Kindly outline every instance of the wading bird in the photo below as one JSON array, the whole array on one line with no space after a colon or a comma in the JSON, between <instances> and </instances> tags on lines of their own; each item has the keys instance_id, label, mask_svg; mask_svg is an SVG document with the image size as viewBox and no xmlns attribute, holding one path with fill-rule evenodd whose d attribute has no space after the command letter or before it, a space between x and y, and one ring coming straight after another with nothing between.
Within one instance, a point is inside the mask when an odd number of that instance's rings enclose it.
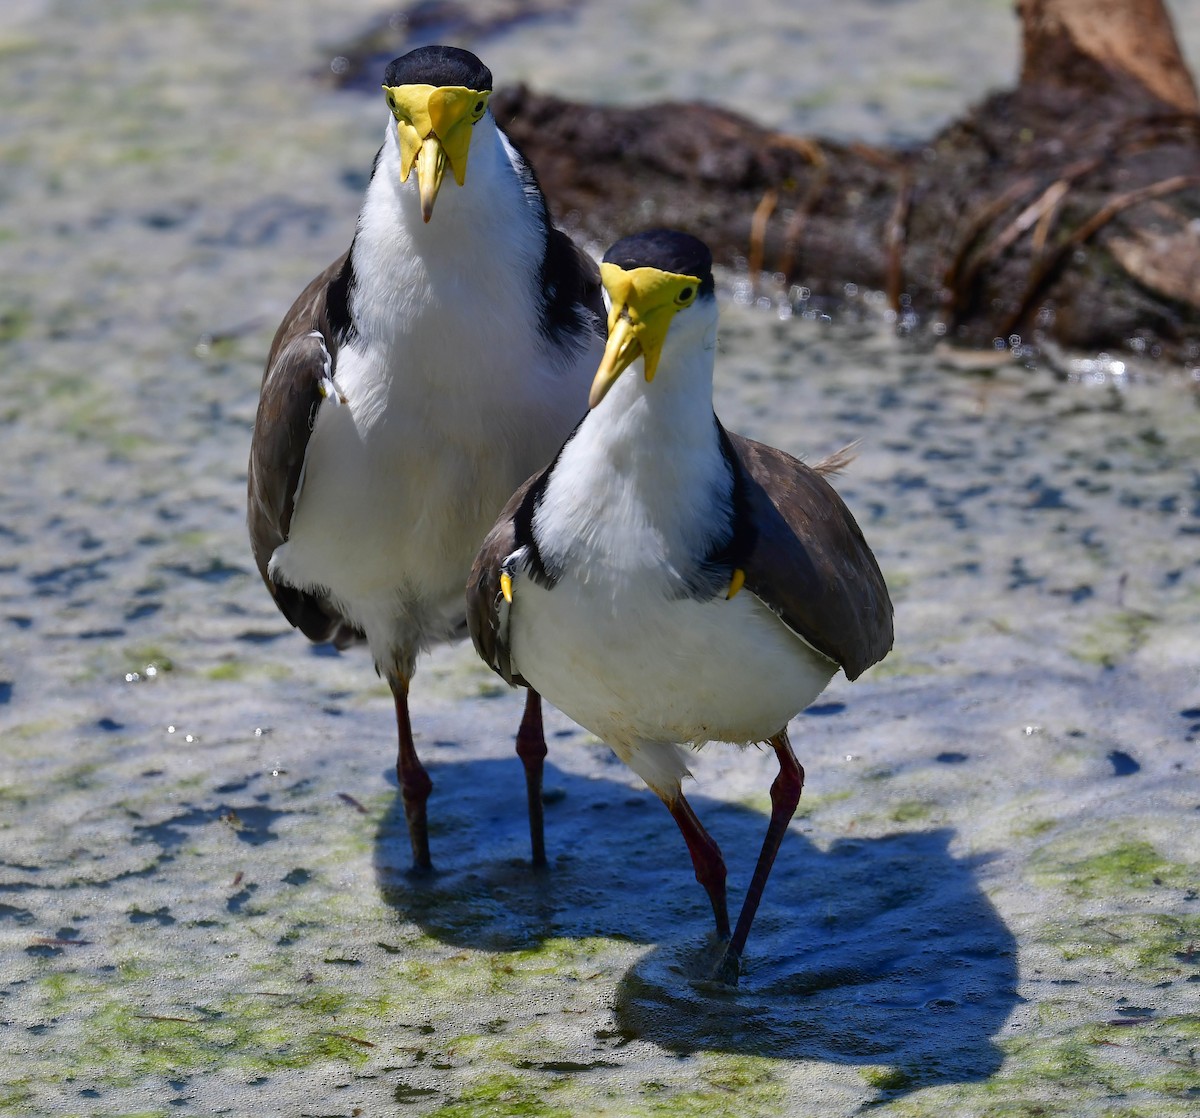
<instances>
[{"instance_id":1,"label":"wading bird","mask_svg":"<svg viewBox=\"0 0 1200 1118\"><path fill-rule=\"evenodd\" d=\"M388 65L382 86L391 116L347 253L312 281L292 306L273 340L262 383L248 471L249 532L258 568L284 616L314 641L365 639L394 696L399 741L397 768L416 870L431 867L425 806L432 785L413 744L407 693L421 651L466 634L463 587L478 545L515 486L546 462L586 409L587 387L603 349L603 305L595 263L553 227L533 172L489 112L492 73L467 50L437 46L415 50ZM539 697L530 691L516 742L526 770L533 859L542 863L541 774L545 751Z\"/></svg>"},{"instance_id":2,"label":"wading bird","mask_svg":"<svg viewBox=\"0 0 1200 1118\"><path fill-rule=\"evenodd\" d=\"M718 937L727 944L716 974L735 983L741 955L775 856L802 792L803 772L788 741L787 722L819 695L839 668L852 680L886 654L892 645L892 607L881 572L852 515L823 475L840 463L811 468L781 451L726 431L713 412L712 387L718 320L710 253L703 243L682 233L658 229L617 241L600 266L610 301L607 348L591 387L590 410L551 464L515 492L477 557L468 587L468 616L477 650L509 683L525 682L612 747L663 801L683 833L697 877L712 903ZM702 826L680 789L688 770L681 746L710 742L769 743L779 758L766 837L736 926L731 932L726 903L726 868L719 848Z\"/></svg>"}]
</instances>

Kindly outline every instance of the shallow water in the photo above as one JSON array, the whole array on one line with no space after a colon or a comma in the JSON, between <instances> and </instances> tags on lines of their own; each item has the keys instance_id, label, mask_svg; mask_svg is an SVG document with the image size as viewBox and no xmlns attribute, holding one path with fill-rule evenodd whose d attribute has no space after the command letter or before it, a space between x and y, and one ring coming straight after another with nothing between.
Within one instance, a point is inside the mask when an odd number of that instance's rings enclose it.
<instances>
[{"instance_id":1,"label":"shallow water","mask_svg":"<svg viewBox=\"0 0 1200 1118\"><path fill-rule=\"evenodd\" d=\"M700 983L711 916L670 817L605 748L554 715L547 789L548 872L529 871L521 769L510 753L521 704L464 648L440 650L414 683L414 729L436 785L430 807L436 878L412 882L394 774L390 701L363 654L314 649L287 628L255 575L243 527L244 466L262 358L279 315L309 276L344 248L382 122L378 104L313 80L377 12L357 0L333 29L317 6L130 4L109 12L24 0L1 16L0 355L6 389L0 407L0 1112L48 1114L857 1114L1193 1114L1197 1105L1200 657L1200 426L1191 371L1063 356L1032 370L1005 355L969 362L891 337L868 299L838 324L752 304L745 282L727 276L717 407L730 427L814 456L861 438L859 458L838 484L874 545L897 602L897 650L854 685L839 679L791 729L808 781L753 932L738 993ZM917 138L1013 69L1008 4L862 3L807 17L791 56L750 60L724 9L699 3L660 80L650 45L666 34L668 5L582 6L504 31L478 46L501 80L519 76L581 97L703 94L814 133ZM712 747L697 757L691 800L726 852L736 905L764 830L772 756ZM876 94L854 93L840 75L854 64L870 71ZM1200 23L1193 3L1171 6L1186 38ZM781 26L789 5L739 7ZM622 49L615 28L635 29L640 51Z\"/></svg>"}]
</instances>

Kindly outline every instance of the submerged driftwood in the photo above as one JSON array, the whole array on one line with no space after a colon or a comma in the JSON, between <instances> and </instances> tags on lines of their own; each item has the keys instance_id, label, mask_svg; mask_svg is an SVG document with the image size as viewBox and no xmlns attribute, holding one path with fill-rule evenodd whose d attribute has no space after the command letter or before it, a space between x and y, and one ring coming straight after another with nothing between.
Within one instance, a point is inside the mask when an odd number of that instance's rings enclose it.
<instances>
[{"instance_id":1,"label":"submerged driftwood","mask_svg":"<svg viewBox=\"0 0 1200 1118\"><path fill-rule=\"evenodd\" d=\"M631 108L578 104L519 88L501 90L492 101L497 115L534 164L558 221L601 244L653 223L679 226L706 239L720 262L775 273L819 296L840 297L848 284L884 291L894 309L911 308L922 320L943 322L949 337L980 345L1016 334L1091 350L1129 348L1200 364L1200 122L1196 94L1160 0L1022 0L1023 68L1018 88L991 96L920 148L899 151L799 137L765 129L734 113L705 104L666 104Z\"/></svg>"}]
</instances>

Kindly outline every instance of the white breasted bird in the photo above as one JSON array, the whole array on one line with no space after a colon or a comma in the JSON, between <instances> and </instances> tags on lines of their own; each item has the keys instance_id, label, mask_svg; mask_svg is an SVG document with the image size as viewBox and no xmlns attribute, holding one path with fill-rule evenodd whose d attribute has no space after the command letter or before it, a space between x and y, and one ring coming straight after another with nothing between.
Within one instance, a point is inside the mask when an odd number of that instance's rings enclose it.
<instances>
[{"instance_id":1,"label":"white breasted bird","mask_svg":"<svg viewBox=\"0 0 1200 1118\"><path fill-rule=\"evenodd\" d=\"M422 650L466 634L463 588L475 551L515 487L548 460L586 409L588 386L603 349L603 304L596 265L551 224L542 192L529 165L510 143L488 109L493 75L471 52L436 45L413 51L388 65L382 87L391 114L348 252L307 285L279 327L267 360L253 436L248 477L249 530L257 565L281 612L311 639L346 644L363 637L394 695L399 739L397 767L416 869L430 867L425 805L432 785L414 747L408 711L408 687ZM534 862L542 862L541 775L545 750L539 697L530 691L516 743L526 771Z\"/></svg>"},{"instance_id":2,"label":"white breasted bird","mask_svg":"<svg viewBox=\"0 0 1200 1118\"><path fill-rule=\"evenodd\" d=\"M728 943L716 974L732 983L766 880L801 793L803 772L788 741L787 722L820 694L840 667L851 680L888 653L893 639L891 603L881 572L852 514L823 476L841 462L811 468L779 450L726 431L713 413L712 389L718 318L709 250L701 241L676 231L655 230L622 239L606 253L600 273L611 302L608 345L591 387L590 410L551 464L516 491L478 554L468 587L468 616L477 650L507 682L528 684L611 747L664 802L683 834L699 881L712 903L718 937ZM710 742L769 743L779 758L768 831L736 926L730 934L724 859L680 790L688 771L682 746Z\"/></svg>"}]
</instances>

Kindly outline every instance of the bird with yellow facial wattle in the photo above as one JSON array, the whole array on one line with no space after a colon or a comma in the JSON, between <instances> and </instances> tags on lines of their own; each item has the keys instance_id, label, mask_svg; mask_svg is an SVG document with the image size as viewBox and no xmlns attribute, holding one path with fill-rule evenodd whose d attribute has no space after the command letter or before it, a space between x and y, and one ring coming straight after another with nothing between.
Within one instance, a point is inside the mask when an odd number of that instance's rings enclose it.
<instances>
[{"instance_id":1,"label":"bird with yellow facial wattle","mask_svg":"<svg viewBox=\"0 0 1200 1118\"><path fill-rule=\"evenodd\" d=\"M596 264L552 225L535 174L490 114L492 74L472 53L449 46L418 48L389 64L382 86L390 116L348 252L313 280L295 302L274 337L262 382L248 469L249 532L257 566L283 615L314 641L365 642L394 696L398 736L397 770L416 870L431 867L426 804L432 784L413 743L407 696L419 654L434 644L466 636L463 585L477 547L515 486L546 462L586 409L588 386L603 349L603 307ZM524 763L534 863L542 863L541 765L546 751L538 695L529 692L516 748Z\"/></svg>"},{"instance_id":2,"label":"bird with yellow facial wattle","mask_svg":"<svg viewBox=\"0 0 1200 1118\"><path fill-rule=\"evenodd\" d=\"M550 464L515 492L476 558L467 592L471 633L482 658L510 683L525 683L609 745L663 801L683 833L696 874L712 904L718 937L726 943L715 975L736 983L743 949L771 867L801 794L804 773L789 744L787 722L820 694L840 667L852 680L890 651L893 638L891 602L882 574L852 514L824 477L842 460L811 468L780 450L728 432L713 413L712 390L718 319L710 252L700 240L672 230L652 230L617 241L604 256L600 274L611 301L607 349L592 383L589 412ZM724 859L681 792L688 771L682 746L711 742L769 743L779 760L767 833L737 923L729 926Z\"/></svg>"}]
</instances>

